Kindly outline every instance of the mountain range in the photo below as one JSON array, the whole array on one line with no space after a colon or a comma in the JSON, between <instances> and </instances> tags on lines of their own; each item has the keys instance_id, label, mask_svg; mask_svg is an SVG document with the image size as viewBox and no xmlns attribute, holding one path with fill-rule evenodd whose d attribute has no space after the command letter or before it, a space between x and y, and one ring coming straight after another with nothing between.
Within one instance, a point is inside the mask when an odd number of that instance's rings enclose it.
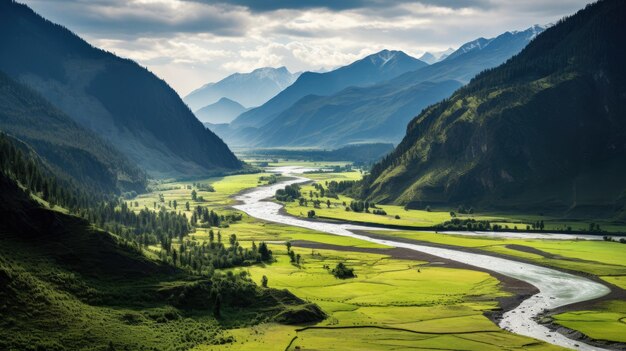
<instances>
[{"instance_id":1,"label":"mountain range","mask_svg":"<svg viewBox=\"0 0 626 351\"><path fill-rule=\"evenodd\" d=\"M273 68L270 67L260 68L248 73L235 73L215 83L209 83L193 91L183 99L194 112L207 106L213 104L224 98L234 101L248 108L261 105L289 86L299 77L300 73L292 73L288 71L286 67Z\"/></svg>"},{"instance_id":2,"label":"mountain range","mask_svg":"<svg viewBox=\"0 0 626 351\"><path fill-rule=\"evenodd\" d=\"M227 128L222 126L213 129L232 146L263 147L340 147L351 143L376 142L397 144L405 133L407 123L422 109L447 97L481 71L499 65L523 49L544 27L534 26L523 31L507 32L490 39L481 38L464 45L445 59L432 65L424 65L372 85L360 87L351 86L331 94L307 95L292 103L293 99L277 104L268 103L241 115ZM297 86L297 82L274 99L279 99ZM273 114L253 114L255 110L278 111ZM247 118L254 121L247 125L237 122ZM339 68L334 74L338 75L343 71Z\"/></svg>"},{"instance_id":3,"label":"mountain range","mask_svg":"<svg viewBox=\"0 0 626 351\"><path fill-rule=\"evenodd\" d=\"M409 124L406 135L395 151L374 167L371 173L365 180L362 195L373 200L405 204L415 209L429 205L460 204L490 208L542 211L559 211L587 217L596 215L623 216L626 203L626 180L622 175L626 167L626 65L626 50L623 45L623 35L626 31L626 1L604 0L593 4L542 32L520 53L499 67L485 71L447 99L426 109ZM455 60L452 54L444 63Z\"/></svg>"},{"instance_id":4,"label":"mountain range","mask_svg":"<svg viewBox=\"0 0 626 351\"><path fill-rule=\"evenodd\" d=\"M95 48L68 30L41 17L26 6L12 1L1 1L0 6L0 68L14 80L29 87L83 127L97 134L152 176L163 177L182 177L204 175L213 172L241 168L241 163L221 140L201 124L174 91L163 81L131 60L119 58L111 53Z\"/></svg>"},{"instance_id":5,"label":"mountain range","mask_svg":"<svg viewBox=\"0 0 626 351\"><path fill-rule=\"evenodd\" d=\"M246 111L247 109L237 102L224 97L218 101L200 109L194 113L199 120L204 123L218 124L225 123L229 123L242 113Z\"/></svg>"},{"instance_id":6,"label":"mountain range","mask_svg":"<svg viewBox=\"0 0 626 351\"><path fill-rule=\"evenodd\" d=\"M426 52L421 56L419 58L420 60L425 62L429 64L433 64L443 60L447 58L450 54L452 54L455 50L451 48L448 49L443 51L437 52Z\"/></svg>"},{"instance_id":7,"label":"mountain range","mask_svg":"<svg viewBox=\"0 0 626 351\"><path fill-rule=\"evenodd\" d=\"M302 98L308 95L329 95L351 86L368 86L397 76L401 74L427 66L425 63L398 51L385 50L368 56L351 64L326 73L305 72L290 86L261 106L250 110L237 117L230 125L234 128L253 127L257 128L266 124L287 108Z\"/></svg>"}]
</instances>

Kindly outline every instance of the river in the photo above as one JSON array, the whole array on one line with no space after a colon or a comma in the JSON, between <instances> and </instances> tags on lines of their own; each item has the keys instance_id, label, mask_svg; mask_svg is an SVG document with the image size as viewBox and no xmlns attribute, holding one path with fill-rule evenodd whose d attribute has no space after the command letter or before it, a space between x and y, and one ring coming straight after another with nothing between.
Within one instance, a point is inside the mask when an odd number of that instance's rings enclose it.
<instances>
[{"instance_id":1,"label":"river","mask_svg":"<svg viewBox=\"0 0 626 351\"><path fill-rule=\"evenodd\" d=\"M599 298L609 293L610 289L606 286L588 279L553 269L494 256L466 252L457 250L369 237L352 231L373 230L382 230L379 228L357 225L310 221L300 219L279 213L282 205L266 200L272 197L277 190L289 184L302 183L310 180L300 175L305 169L294 167L285 167L274 170L294 178L271 185L256 188L235 197L242 203L234 207L258 219L310 229L331 234L355 238L375 243L418 251L499 273L531 284L537 288L539 292L521 303L518 307L505 313L499 325L502 328L511 332L541 340L549 343L576 350L607 350L574 340L551 330L533 320L542 312L575 303ZM558 239L574 239L578 236L559 236Z\"/></svg>"}]
</instances>

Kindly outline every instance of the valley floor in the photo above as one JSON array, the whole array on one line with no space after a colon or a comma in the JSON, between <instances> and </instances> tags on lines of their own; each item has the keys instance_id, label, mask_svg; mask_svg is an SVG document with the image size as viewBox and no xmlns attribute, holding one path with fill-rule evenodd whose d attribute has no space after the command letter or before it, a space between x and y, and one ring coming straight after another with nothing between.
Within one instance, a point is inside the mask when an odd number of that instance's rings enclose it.
<instances>
[{"instance_id":1,"label":"valley floor","mask_svg":"<svg viewBox=\"0 0 626 351\"><path fill-rule=\"evenodd\" d=\"M265 324L231 329L225 333L235 341L219 346L196 346L196 350L231 349L235 350L260 349L275 350L294 349L347 350L438 349L493 350L510 349L560 349L555 346L501 330L490 318L515 304L516 296L529 295L533 287L513 283L495 275L433 257L403 255L382 245L254 219L244 214L242 220L219 230L225 238L234 233L244 248L264 240L268 243L278 261L272 264L243 268L260 284L262 277L267 276L269 287L289 290L302 299L317 303L330 317L316 325L289 326L276 324ZM500 255L598 278L612 286L614 300L603 300L569 308L545 319L579 331L593 339L622 342L626 331L623 288L626 280L626 245L614 242L565 240L535 240L470 237L404 230L375 232L371 234L433 245L443 245ZM229 207L235 204L233 195L250 188L266 184L269 174L252 174L205 180L199 183L212 184L215 192L201 191L191 182L160 184L153 193L137 197L137 209L153 207L155 202L166 206L175 199L181 212L185 212L184 203L206 206L223 214L239 212ZM405 211L402 207L384 206L387 216L349 212L337 204L336 208L314 209L323 217L377 222L381 224L397 221L413 225L438 223L450 218L449 212ZM356 278L342 280L336 278L329 272L339 261L355 269ZM320 182L336 179L357 179L361 175L356 172L330 174L306 174ZM292 251L302 256L299 264L290 263L285 244L288 240L293 243ZM208 240L208 229L199 228L189 238L199 242ZM296 203L287 203L287 212L298 217L306 211ZM502 223L526 227L524 220L505 218ZM191 200L191 189L197 189L202 202ZM298 163L302 167L321 168L323 164ZM501 218L494 216L477 214L476 217ZM341 196L336 202L352 201ZM311 190L305 185L303 194Z\"/></svg>"}]
</instances>

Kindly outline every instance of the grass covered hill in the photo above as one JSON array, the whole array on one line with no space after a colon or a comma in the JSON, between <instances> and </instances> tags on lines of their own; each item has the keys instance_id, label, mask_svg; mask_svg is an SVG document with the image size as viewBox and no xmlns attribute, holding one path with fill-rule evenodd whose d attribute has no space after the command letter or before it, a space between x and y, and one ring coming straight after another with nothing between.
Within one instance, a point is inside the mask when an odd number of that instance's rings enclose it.
<instances>
[{"instance_id":1,"label":"grass covered hill","mask_svg":"<svg viewBox=\"0 0 626 351\"><path fill-rule=\"evenodd\" d=\"M10 0L2 0L0 4L0 69L16 80L29 86L81 125L101 136L145 170L152 176L192 176L220 170L241 168L241 163L221 140L199 122L173 89L149 71L130 60L120 58L111 53L95 48L68 30L41 17L26 6Z\"/></svg>"},{"instance_id":2,"label":"grass covered hill","mask_svg":"<svg viewBox=\"0 0 626 351\"><path fill-rule=\"evenodd\" d=\"M36 150L56 174L64 178L70 178L88 189L111 193L134 190L139 192L145 188L145 175L115 148L92 132L82 127L35 92L27 87L14 81L0 71L0 131L7 133L27 143Z\"/></svg>"},{"instance_id":3,"label":"grass covered hill","mask_svg":"<svg viewBox=\"0 0 626 351\"><path fill-rule=\"evenodd\" d=\"M187 350L199 345L215 345L236 341L224 332L225 328L236 326L250 326L262 322L296 324L319 321L326 316L317 306L299 299L287 291L259 287L245 274L198 274L146 256L136 243L102 230L83 218L68 214L66 209L55 206L39 197L42 193L14 180L29 178L22 169L27 163L28 154L11 153L12 161L2 157L0 164L0 291L0 350ZM6 151L10 138L2 137L1 151ZM28 184L41 186L41 181L28 180ZM69 185L63 192L73 192ZM37 163L30 163L30 167L37 167Z\"/></svg>"},{"instance_id":4,"label":"grass covered hill","mask_svg":"<svg viewBox=\"0 0 626 351\"><path fill-rule=\"evenodd\" d=\"M561 21L538 36L519 54L500 66L482 73L447 99L426 109L409 124L405 138L393 153L377 164L364 182L363 195L377 201L393 202L418 207L434 204L463 204L475 206L518 209L549 210L615 215L621 213L626 202L626 180L622 175L626 165L626 52L623 39L626 28L626 3L618 0L603 0L588 6L574 15Z\"/></svg>"}]
</instances>

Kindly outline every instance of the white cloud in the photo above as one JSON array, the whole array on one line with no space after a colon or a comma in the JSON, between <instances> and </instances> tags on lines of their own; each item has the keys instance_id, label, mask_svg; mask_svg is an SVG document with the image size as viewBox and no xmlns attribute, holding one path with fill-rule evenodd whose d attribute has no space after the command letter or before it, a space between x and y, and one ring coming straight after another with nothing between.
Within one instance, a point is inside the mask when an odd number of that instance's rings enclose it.
<instances>
[{"instance_id":1,"label":"white cloud","mask_svg":"<svg viewBox=\"0 0 626 351\"><path fill-rule=\"evenodd\" d=\"M508 30L523 29L535 24L550 23L583 7L589 0L555 0L547 4L542 0L515 1L501 0L477 0L458 2L447 0L400 1L391 3L376 0L312 1L319 6L310 8L301 1L282 1L282 8L273 3L238 0L229 3L217 0L24 0L27 4L52 21L65 25L95 45L137 61L165 79L182 95L203 84L220 79L229 74L265 66L286 66L292 71L331 69L354 61L368 54L384 49L402 50L415 57L428 50L438 51L457 46L481 36L492 37Z\"/></svg>"}]
</instances>

